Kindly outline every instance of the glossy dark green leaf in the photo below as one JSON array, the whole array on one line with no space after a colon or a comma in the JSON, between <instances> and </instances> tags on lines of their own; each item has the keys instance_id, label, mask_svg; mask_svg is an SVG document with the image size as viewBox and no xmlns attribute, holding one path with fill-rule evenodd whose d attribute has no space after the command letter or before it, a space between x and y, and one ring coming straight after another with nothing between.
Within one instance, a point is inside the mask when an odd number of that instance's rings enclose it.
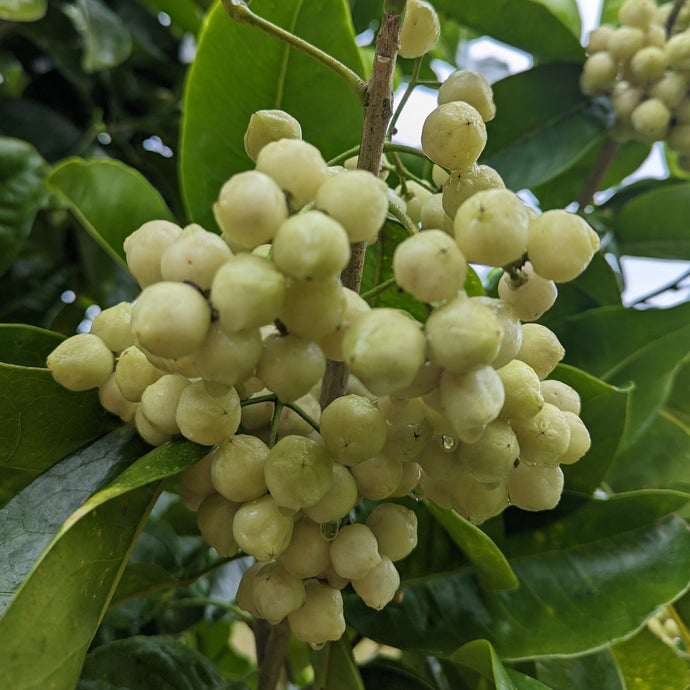
<instances>
[{"instance_id":1,"label":"glossy dark green leaf","mask_svg":"<svg viewBox=\"0 0 690 690\"><path fill-rule=\"evenodd\" d=\"M304 139L318 147L326 160L360 142L362 111L357 97L339 77L322 65L259 30L234 23L219 3L209 12L200 35L196 57L188 75L183 112L181 148L181 181L185 201L190 217L208 228L216 227L211 208L223 183L232 175L253 166L243 150L243 135L251 114L259 109L281 108L300 120ZM359 74L364 73L345 2L341 0L256 0L250 5L253 12L289 30L325 50Z\"/></svg>"},{"instance_id":2,"label":"glossy dark green leaf","mask_svg":"<svg viewBox=\"0 0 690 690\"><path fill-rule=\"evenodd\" d=\"M645 434L618 456L606 480L614 491L626 491L643 488L666 488L690 492L690 427L667 410L662 409Z\"/></svg>"},{"instance_id":3,"label":"glossy dark green leaf","mask_svg":"<svg viewBox=\"0 0 690 690\"><path fill-rule=\"evenodd\" d=\"M505 667L489 641L479 639L465 644L450 657L453 662L469 667L494 684L496 690L550 690L547 686L535 679L511 669Z\"/></svg>"},{"instance_id":4,"label":"glossy dark green leaf","mask_svg":"<svg viewBox=\"0 0 690 690\"><path fill-rule=\"evenodd\" d=\"M74 4L64 5L64 12L68 15L82 39L83 46L82 69L88 73L114 68L124 61L130 54L132 47L132 38L119 16L100 0L77 0Z\"/></svg>"},{"instance_id":5,"label":"glossy dark green leaf","mask_svg":"<svg viewBox=\"0 0 690 690\"><path fill-rule=\"evenodd\" d=\"M690 687L690 667L686 658L682 658L674 649L654 635L649 629L643 628L640 632L630 639L612 646L611 653L617 663L626 688L633 688L652 687L656 690L675 690Z\"/></svg>"},{"instance_id":6,"label":"glossy dark green leaf","mask_svg":"<svg viewBox=\"0 0 690 690\"><path fill-rule=\"evenodd\" d=\"M571 316L578 315L589 310L604 306L622 306L621 289L617 275L602 253L596 253L585 271L573 281L558 285L558 297L554 306L550 309L539 319L540 323L559 333L561 322Z\"/></svg>"},{"instance_id":7,"label":"glossy dark green leaf","mask_svg":"<svg viewBox=\"0 0 690 690\"><path fill-rule=\"evenodd\" d=\"M221 683L221 677L215 666L207 657L183 643L160 636L136 636L115 641L97 648L86 657L81 677L76 690L102 690L120 688L131 690L216 690Z\"/></svg>"},{"instance_id":8,"label":"glossy dark green leaf","mask_svg":"<svg viewBox=\"0 0 690 690\"><path fill-rule=\"evenodd\" d=\"M629 420L632 392L630 388L619 388L605 383L580 370L561 364L550 377L563 381L579 392L582 403L581 418L589 431L592 446L585 456L572 465L562 466L566 479L566 487L570 490L583 492L589 496L606 479L622 440Z\"/></svg>"},{"instance_id":9,"label":"glossy dark green leaf","mask_svg":"<svg viewBox=\"0 0 690 690\"><path fill-rule=\"evenodd\" d=\"M621 254L665 259L690 260L690 241L687 230L687 220L690 213L690 181L672 184L642 193L629 199L608 222L613 230L618 248Z\"/></svg>"},{"instance_id":10,"label":"glossy dark green leaf","mask_svg":"<svg viewBox=\"0 0 690 690\"><path fill-rule=\"evenodd\" d=\"M67 390L55 382L48 370L0 363L0 506L57 461L118 425L119 421L101 407L96 390L77 394Z\"/></svg>"},{"instance_id":11,"label":"glossy dark green leaf","mask_svg":"<svg viewBox=\"0 0 690 690\"><path fill-rule=\"evenodd\" d=\"M129 427L121 427L80 450L66 457L45 472L11 500L0 512L0 549L6 556L0 563L0 611L5 609L11 597L48 545L62 523L94 493L108 484L113 478L148 450L148 446Z\"/></svg>"},{"instance_id":12,"label":"glossy dark green leaf","mask_svg":"<svg viewBox=\"0 0 690 690\"><path fill-rule=\"evenodd\" d=\"M472 572L463 567L452 573L438 574L406 581L402 584L400 601L394 601L380 612L372 612L356 597L346 597L347 621L363 634L385 644L435 654L450 655L464 644L476 639L488 639L502 659L518 659L587 652L629 634L640 627L653 610L675 598L687 588L690 569L690 532L686 523L673 515L659 520L652 510L645 520L637 515L638 524L630 528L623 522L616 522L617 532L600 535L585 543L577 543L576 535L570 534L574 544L562 549L544 551L511 559L511 564L521 584L517 590L495 593L482 590ZM596 529L602 533L607 518L605 506Z\"/></svg>"},{"instance_id":13,"label":"glossy dark green leaf","mask_svg":"<svg viewBox=\"0 0 690 690\"><path fill-rule=\"evenodd\" d=\"M0 275L5 272L16 256L29 233L34 217L46 199L46 194L43 182L47 169L46 163L33 146L23 141L7 137L0 137L0 205L2 209L0 220Z\"/></svg>"},{"instance_id":14,"label":"glossy dark green leaf","mask_svg":"<svg viewBox=\"0 0 690 690\"><path fill-rule=\"evenodd\" d=\"M576 199L590 171L595 164L604 144L604 142L592 148L573 165L560 175L543 184L532 188L532 190L539 200L541 210L547 210L553 208L564 208ZM650 146L642 142L628 141L620 146L603 179L598 186L598 191L607 190L620 184L624 178L635 172L648 156L650 151Z\"/></svg>"},{"instance_id":15,"label":"glossy dark green leaf","mask_svg":"<svg viewBox=\"0 0 690 690\"><path fill-rule=\"evenodd\" d=\"M28 367L44 368L48 354L64 339L61 335L51 331L21 324L0 324L0 362Z\"/></svg>"},{"instance_id":16,"label":"glossy dark green leaf","mask_svg":"<svg viewBox=\"0 0 690 690\"><path fill-rule=\"evenodd\" d=\"M142 174L118 161L110 160L97 160L87 161L73 157L61 163L52 170L47 179L47 184L63 198L80 222L112 257L124 263L124 251L122 245L125 238L145 222L156 219L174 220L162 197Z\"/></svg>"},{"instance_id":17,"label":"glossy dark green leaf","mask_svg":"<svg viewBox=\"0 0 690 690\"><path fill-rule=\"evenodd\" d=\"M519 586L519 582L504 555L492 540L481 530L467 521L454 511L440 508L430 501L425 501L426 507L443 526L455 542L475 567L478 578L482 586L489 591L497 591L514 589Z\"/></svg>"},{"instance_id":18,"label":"glossy dark green leaf","mask_svg":"<svg viewBox=\"0 0 690 690\"><path fill-rule=\"evenodd\" d=\"M578 162L590 150L597 146L605 135L610 119L608 111L601 103L591 101L582 95L579 86L580 64L558 63L541 65L524 72L506 78L493 85L497 116L487 124L487 144L480 161L491 166L501 174L507 187L516 190L542 184L556 177Z\"/></svg>"},{"instance_id":19,"label":"glossy dark green leaf","mask_svg":"<svg viewBox=\"0 0 690 690\"><path fill-rule=\"evenodd\" d=\"M436 690L436 686L432 685L426 680L404 666L391 659L378 658L360 667L361 674L366 690L380 690L384 688L395 688L395 690Z\"/></svg>"},{"instance_id":20,"label":"glossy dark green leaf","mask_svg":"<svg viewBox=\"0 0 690 690\"><path fill-rule=\"evenodd\" d=\"M477 2L457 2L453 0L437 0L434 4L439 13L446 14L460 23L470 27L480 34L486 34L501 41L515 46L533 54L542 61L583 61L584 52L579 42L581 27L577 3L573 0L518 0L507 3L496 0Z\"/></svg>"},{"instance_id":21,"label":"glossy dark green leaf","mask_svg":"<svg viewBox=\"0 0 690 690\"><path fill-rule=\"evenodd\" d=\"M638 310L616 307L606 307L589 311L564 321L558 331L559 337L566 350L566 362L587 370L608 383L621 386L633 383L631 420L625 442L627 447L649 427L670 391L676 370L687 354L690 335L690 303L667 309Z\"/></svg>"},{"instance_id":22,"label":"glossy dark green leaf","mask_svg":"<svg viewBox=\"0 0 690 690\"><path fill-rule=\"evenodd\" d=\"M327 643L323 649L313 652L312 661L315 676L314 683L315 690L364 690L365 686L356 663L353 657L349 642L344 637L339 640Z\"/></svg>"},{"instance_id":23,"label":"glossy dark green leaf","mask_svg":"<svg viewBox=\"0 0 690 690\"><path fill-rule=\"evenodd\" d=\"M159 480L174 475L199 458L206 450L185 440L155 449L129 466L107 486L96 493L69 516L15 593L0 621L0 658L5 680L14 688L74 687L89 645L111 599L131 551L160 490ZM40 656L42 664L31 662Z\"/></svg>"},{"instance_id":24,"label":"glossy dark green leaf","mask_svg":"<svg viewBox=\"0 0 690 690\"><path fill-rule=\"evenodd\" d=\"M542 659L536 662L537 678L555 690L572 690L576 688L606 688L606 690L626 690L621 678L619 670L611 654L607 649L589 655L567 658Z\"/></svg>"},{"instance_id":25,"label":"glossy dark green leaf","mask_svg":"<svg viewBox=\"0 0 690 690\"><path fill-rule=\"evenodd\" d=\"M47 0L0 0L0 20L23 22L28 21L35 21L40 19L45 15L47 7Z\"/></svg>"}]
</instances>

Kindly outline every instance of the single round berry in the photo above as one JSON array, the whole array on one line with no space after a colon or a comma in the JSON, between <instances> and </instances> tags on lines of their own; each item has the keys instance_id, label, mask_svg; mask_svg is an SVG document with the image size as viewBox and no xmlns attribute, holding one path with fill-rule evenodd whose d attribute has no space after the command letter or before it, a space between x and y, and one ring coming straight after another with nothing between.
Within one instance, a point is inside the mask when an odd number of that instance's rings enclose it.
<instances>
[{"instance_id":1,"label":"single round berry","mask_svg":"<svg viewBox=\"0 0 690 690\"><path fill-rule=\"evenodd\" d=\"M279 109L264 109L254 112L251 116L244 137L244 145L245 151L250 159L255 162L261 149L268 143L282 139L302 139L302 132L300 124L291 114Z\"/></svg>"},{"instance_id":2,"label":"single round berry","mask_svg":"<svg viewBox=\"0 0 690 690\"><path fill-rule=\"evenodd\" d=\"M114 364L113 354L103 340L96 335L87 333L72 336L59 344L47 357L47 366L55 380L66 389L73 391L83 391L101 386L113 372Z\"/></svg>"}]
</instances>

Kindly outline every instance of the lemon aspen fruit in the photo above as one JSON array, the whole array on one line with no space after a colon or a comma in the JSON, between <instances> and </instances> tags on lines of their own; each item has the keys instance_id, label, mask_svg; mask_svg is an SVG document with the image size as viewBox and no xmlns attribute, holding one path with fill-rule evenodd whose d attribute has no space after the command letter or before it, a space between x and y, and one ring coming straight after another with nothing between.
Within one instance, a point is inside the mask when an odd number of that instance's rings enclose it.
<instances>
[{"instance_id":1,"label":"lemon aspen fruit","mask_svg":"<svg viewBox=\"0 0 690 690\"><path fill-rule=\"evenodd\" d=\"M478 111L485 122L494 118L496 111L491 86L483 75L469 70L456 70L447 77L440 86L438 93L438 105L455 101L463 101L471 105Z\"/></svg>"},{"instance_id":2,"label":"lemon aspen fruit","mask_svg":"<svg viewBox=\"0 0 690 690\"><path fill-rule=\"evenodd\" d=\"M114 368L114 359L113 354L103 340L96 335L86 333L72 336L63 341L48 355L47 366L56 382L69 390L76 391L83 391L93 388L97 388L106 382Z\"/></svg>"},{"instance_id":3,"label":"lemon aspen fruit","mask_svg":"<svg viewBox=\"0 0 690 690\"><path fill-rule=\"evenodd\" d=\"M485 124L479 112L469 104L459 101L453 101L439 106L428 115L424 122L421 135L422 150L435 163L442 167L452 170L467 168L475 164L486 144L487 137Z\"/></svg>"},{"instance_id":4,"label":"lemon aspen fruit","mask_svg":"<svg viewBox=\"0 0 690 690\"><path fill-rule=\"evenodd\" d=\"M299 121L285 111L278 109L264 109L252 113L243 139L245 151L250 159L255 162L261 149L268 143L282 139L302 139L302 130Z\"/></svg>"},{"instance_id":5,"label":"lemon aspen fruit","mask_svg":"<svg viewBox=\"0 0 690 690\"><path fill-rule=\"evenodd\" d=\"M438 16L433 6L424 0L408 0L401 28L399 56L406 58L417 58L429 52L436 44L440 36L440 24Z\"/></svg>"},{"instance_id":6,"label":"lemon aspen fruit","mask_svg":"<svg viewBox=\"0 0 690 690\"><path fill-rule=\"evenodd\" d=\"M161 272L161 257L166 248L182 233L182 228L172 222L163 220L153 220L145 223L132 233L124 240L123 247L129 270L142 288L164 279Z\"/></svg>"}]
</instances>

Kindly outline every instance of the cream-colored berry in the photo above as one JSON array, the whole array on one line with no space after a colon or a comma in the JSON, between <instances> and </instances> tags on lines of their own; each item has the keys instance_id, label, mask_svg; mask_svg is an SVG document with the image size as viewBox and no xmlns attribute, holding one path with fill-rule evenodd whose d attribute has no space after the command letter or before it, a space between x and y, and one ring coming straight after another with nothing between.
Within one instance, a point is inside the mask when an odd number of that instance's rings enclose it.
<instances>
[{"instance_id":1,"label":"cream-colored berry","mask_svg":"<svg viewBox=\"0 0 690 690\"><path fill-rule=\"evenodd\" d=\"M182 228L172 222L161 220L155 220L145 223L125 239L123 245L129 270L142 288L164 279L161 273L161 257L164 251L182 232Z\"/></svg>"},{"instance_id":2,"label":"cream-colored berry","mask_svg":"<svg viewBox=\"0 0 690 690\"><path fill-rule=\"evenodd\" d=\"M505 302L511 305L520 320L529 322L537 320L555 303L558 291L554 281L545 278L535 273L531 263L527 261L520 270L520 281L513 281L509 273L505 271L498 284L498 295Z\"/></svg>"},{"instance_id":3,"label":"cream-colored berry","mask_svg":"<svg viewBox=\"0 0 690 690\"><path fill-rule=\"evenodd\" d=\"M131 322L132 304L128 302L122 302L103 310L94 318L91 326L90 333L101 338L111 351L117 354L134 344L134 337L131 330Z\"/></svg>"},{"instance_id":4,"label":"cream-colored berry","mask_svg":"<svg viewBox=\"0 0 690 690\"><path fill-rule=\"evenodd\" d=\"M457 451L461 463L480 484L491 485L498 484L506 478L508 473L520 455L520 450L517 436L506 420L497 419L487 425L480 439L473 443L461 443Z\"/></svg>"},{"instance_id":5,"label":"cream-colored berry","mask_svg":"<svg viewBox=\"0 0 690 690\"><path fill-rule=\"evenodd\" d=\"M437 302L453 298L463 287L467 271L465 258L455 242L443 230L430 229L416 234L406 239L396 247L393 256L393 271L397 284L422 302Z\"/></svg>"},{"instance_id":6,"label":"cream-colored berry","mask_svg":"<svg viewBox=\"0 0 690 690\"><path fill-rule=\"evenodd\" d=\"M668 131L671 118L671 113L667 106L658 98L649 98L640 103L632 112L630 116L632 125L636 132L646 140L652 142L664 139Z\"/></svg>"},{"instance_id":7,"label":"cream-colored berry","mask_svg":"<svg viewBox=\"0 0 690 690\"><path fill-rule=\"evenodd\" d=\"M522 325L522 344L515 358L527 363L536 372L540 379L545 379L563 358L565 351L554 332L542 325L529 323Z\"/></svg>"},{"instance_id":8,"label":"cream-colored berry","mask_svg":"<svg viewBox=\"0 0 690 690\"><path fill-rule=\"evenodd\" d=\"M386 556L382 556L381 561L368 572L362 579L352 579L352 585L355 591L362 599L367 606L376 610L381 610L392 600L400 585L400 579L399 574L391 559Z\"/></svg>"},{"instance_id":9,"label":"cream-colored berry","mask_svg":"<svg viewBox=\"0 0 690 690\"><path fill-rule=\"evenodd\" d=\"M487 138L485 124L479 112L469 104L459 101L454 101L439 106L428 115L423 125L421 139L423 151L434 163L452 170L467 168L475 164L485 145Z\"/></svg>"},{"instance_id":10,"label":"cream-colored berry","mask_svg":"<svg viewBox=\"0 0 690 690\"><path fill-rule=\"evenodd\" d=\"M567 384L555 379L541 380L541 392L545 401L555 405L563 411L569 411L579 416L581 409L581 402L580 397L576 390Z\"/></svg>"},{"instance_id":11,"label":"cream-colored berry","mask_svg":"<svg viewBox=\"0 0 690 690\"><path fill-rule=\"evenodd\" d=\"M417 58L429 52L436 44L440 36L440 24L438 16L433 6L424 0L408 0L401 28L399 56L406 58Z\"/></svg>"},{"instance_id":12,"label":"cream-colored berry","mask_svg":"<svg viewBox=\"0 0 690 690\"><path fill-rule=\"evenodd\" d=\"M254 602L257 608L268 622L275 625L291 612L302 606L305 600L305 589L302 579L290 573L279 563L274 561L266 564L253 578L252 591Z\"/></svg>"},{"instance_id":13,"label":"cream-colored berry","mask_svg":"<svg viewBox=\"0 0 690 690\"><path fill-rule=\"evenodd\" d=\"M227 500L219 494L212 494L204 499L197 512L197 524L204 541L216 550L219 556L224 558L234 556L238 550L238 546L233 536L232 524L238 505Z\"/></svg>"},{"instance_id":14,"label":"cream-colored berry","mask_svg":"<svg viewBox=\"0 0 690 690\"><path fill-rule=\"evenodd\" d=\"M203 445L213 445L219 443L237 431L241 417L240 399L235 389L231 388L219 395L210 395L203 381L197 381L185 387L180 396L176 412L176 420L181 433L190 440Z\"/></svg>"},{"instance_id":15,"label":"cream-colored berry","mask_svg":"<svg viewBox=\"0 0 690 690\"><path fill-rule=\"evenodd\" d=\"M584 423L578 415L570 411L563 411L563 414L568 424L570 431L570 438L568 446L566 450L558 459L559 464L571 464L577 461L587 453L591 446L591 438L588 430Z\"/></svg>"},{"instance_id":16,"label":"cream-colored berry","mask_svg":"<svg viewBox=\"0 0 690 690\"><path fill-rule=\"evenodd\" d=\"M403 464L400 460L383 454L378 455L352 466L351 471L357 485L359 493L362 497L371 500L380 500L390 497L396 490L402 480Z\"/></svg>"},{"instance_id":17,"label":"cream-colored berry","mask_svg":"<svg viewBox=\"0 0 690 690\"><path fill-rule=\"evenodd\" d=\"M308 518L302 518L295 523L291 539L287 548L276 558L287 571L300 578L308 578L315 577L329 567L330 561L330 543L323 535L321 525Z\"/></svg>"},{"instance_id":18,"label":"cream-colored berry","mask_svg":"<svg viewBox=\"0 0 690 690\"><path fill-rule=\"evenodd\" d=\"M305 583L306 600L302 607L288 614L288 620L291 632L299 640L319 647L329 640L339 640L346 628L343 612L343 602L341 592L328 585L313 579Z\"/></svg>"},{"instance_id":19,"label":"cream-colored berry","mask_svg":"<svg viewBox=\"0 0 690 690\"><path fill-rule=\"evenodd\" d=\"M302 139L301 125L295 118L285 111L278 109L264 109L254 112L251 116L244 137L244 145L245 151L251 160L255 162L261 149L270 142L285 138L292 139Z\"/></svg>"},{"instance_id":20,"label":"cream-colored berry","mask_svg":"<svg viewBox=\"0 0 690 690\"><path fill-rule=\"evenodd\" d=\"M271 495L267 494L259 498L243 503L238 509L233 519L232 528L233 537L240 548L246 553L253 556L258 560L267 561L276 558L288 547L292 536L294 524L292 517L281 512Z\"/></svg>"},{"instance_id":21,"label":"cream-colored berry","mask_svg":"<svg viewBox=\"0 0 690 690\"><path fill-rule=\"evenodd\" d=\"M96 335L87 333L72 336L59 344L47 357L47 366L55 380L66 389L74 391L83 391L101 386L113 372L114 364L113 354L103 340Z\"/></svg>"},{"instance_id":22,"label":"cream-colored berry","mask_svg":"<svg viewBox=\"0 0 690 690\"><path fill-rule=\"evenodd\" d=\"M115 369L115 380L124 397L131 402L139 402L145 389L165 373L153 365L142 351L135 346L130 346L119 355Z\"/></svg>"},{"instance_id":23,"label":"cream-colored berry","mask_svg":"<svg viewBox=\"0 0 690 690\"><path fill-rule=\"evenodd\" d=\"M510 423L517 437L520 449L520 461L525 464L546 467L555 467L558 463L560 457L567 451L570 440L570 427L563 413L555 406L545 402L542 408L533 418L513 418Z\"/></svg>"},{"instance_id":24,"label":"cream-colored berry","mask_svg":"<svg viewBox=\"0 0 690 690\"><path fill-rule=\"evenodd\" d=\"M349 469L336 461L333 465L333 483L330 489L314 504L301 510L312 520L322 524L341 519L348 515L358 502L359 497L357 484Z\"/></svg>"},{"instance_id":25,"label":"cream-colored berry","mask_svg":"<svg viewBox=\"0 0 690 690\"><path fill-rule=\"evenodd\" d=\"M272 240L280 225L288 216L287 202L280 186L268 175L256 170L240 172L233 176L222 186L217 200L213 206L214 216L223 233L224 237L243 247L252 248Z\"/></svg>"},{"instance_id":26,"label":"cream-colored berry","mask_svg":"<svg viewBox=\"0 0 690 690\"><path fill-rule=\"evenodd\" d=\"M346 305L346 300L341 282L338 278L331 278L324 280L314 281L290 280L287 284L283 303L278 313L278 317L291 333L306 339L316 341L336 331L342 320Z\"/></svg>"},{"instance_id":27,"label":"cream-colored berry","mask_svg":"<svg viewBox=\"0 0 690 690\"><path fill-rule=\"evenodd\" d=\"M398 561L410 554L417 544L417 517L413 510L396 503L381 503L375 507L366 520L366 524L373 532L377 541L379 553L393 561Z\"/></svg>"},{"instance_id":28,"label":"cream-colored berry","mask_svg":"<svg viewBox=\"0 0 690 690\"><path fill-rule=\"evenodd\" d=\"M376 537L369 527L360 523L354 523L341 528L331 544L330 551L331 561L336 572L341 576L348 579L358 579L363 577L375 566L381 561Z\"/></svg>"},{"instance_id":29,"label":"cream-colored berry","mask_svg":"<svg viewBox=\"0 0 690 690\"><path fill-rule=\"evenodd\" d=\"M454 218L460 206L475 193L489 189L504 189L505 185L499 173L492 167L485 165L474 165L469 168L451 172L444 184L442 194L443 208L450 218Z\"/></svg>"},{"instance_id":30,"label":"cream-colored berry","mask_svg":"<svg viewBox=\"0 0 690 690\"><path fill-rule=\"evenodd\" d=\"M184 283L161 281L145 288L136 300L132 312L132 329L137 343L154 355L166 358L179 358L191 353L201 346L205 339L211 323L211 310L205 298L196 288Z\"/></svg>"},{"instance_id":31,"label":"cream-colored berry","mask_svg":"<svg viewBox=\"0 0 690 690\"><path fill-rule=\"evenodd\" d=\"M527 418L532 417L540 411L544 403L544 398L541 391L540 380L536 372L526 363L518 359L515 359L497 370L503 384L505 395L505 401L500 413L500 417L509 419L516 418Z\"/></svg>"},{"instance_id":32,"label":"cream-colored berry","mask_svg":"<svg viewBox=\"0 0 690 690\"><path fill-rule=\"evenodd\" d=\"M438 93L438 105L454 101L464 101L474 107L480 114L485 122L491 120L495 115L496 110L493 98L493 92L486 78L481 74L467 70L457 70L449 75L440 86Z\"/></svg>"},{"instance_id":33,"label":"cream-colored berry","mask_svg":"<svg viewBox=\"0 0 690 690\"><path fill-rule=\"evenodd\" d=\"M564 483L564 476L560 467L550 467L531 466L521 463L516 467L512 469L507 480L508 491L511 504L524 510L533 511L539 511L552 509L557 505L560 499Z\"/></svg>"},{"instance_id":34,"label":"cream-colored berry","mask_svg":"<svg viewBox=\"0 0 690 690\"><path fill-rule=\"evenodd\" d=\"M179 428L176 421L176 410L182 392L190 383L188 379L182 376L174 374L166 374L150 385L143 392L141 398L141 410L143 414L153 427L162 434L174 435L179 433Z\"/></svg>"},{"instance_id":35,"label":"cream-colored berry","mask_svg":"<svg viewBox=\"0 0 690 690\"><path fill-rule=\"evenodd\" d=\"M262 440L255 436L243 434L239 434L231 436L221 443L214 455L211 465L211 480L215 489L229 500L240 503L256 499L266 493L267 489L264 472L264 463L269 451L268 447Z\"/></svg>"},{"instance_id":36,"label":"cream-colored berry","mask_svg":"<svg viewBox=\"0 0 690 690\"><path fill-rule=\"evenodd\" d=\"M270 142L261 149L256 160L256 170L265 173L271 177L286 194L288 198L289 206L294 210L298 210L311 201L314 201L319 188L329 177L327 164L316 147L300 139L282 139L277 141Z\"/></svg>"}]
</instances>

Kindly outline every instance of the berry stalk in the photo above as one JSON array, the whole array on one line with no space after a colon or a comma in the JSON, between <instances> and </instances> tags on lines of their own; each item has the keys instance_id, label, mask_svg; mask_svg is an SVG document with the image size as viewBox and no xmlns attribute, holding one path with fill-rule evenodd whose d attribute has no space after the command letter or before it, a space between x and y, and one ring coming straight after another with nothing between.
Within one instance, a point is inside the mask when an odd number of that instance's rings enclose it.
<instances>
[{"instance_id":1,"label":"berry stalk","mask_svg":"<svg viewBox=\"0 0 690 690\"><path fill-rule=\"evenodd\" d=\"M406 4L406 0L386 0L382 24L376 42L376 49L371 77L367 85L364 100L364 121L358 161L358 167L378 175L380 168L388 126L393 113L393 76L397 57L400 46L400 32ZM322 409L346 391L348 372L344 363L329 360L323 380L321 402ZM340 277L344 286L357 292L360 286L366 248L364 241L352 245L351 259Z\"/></svg>"}]
</instances>

